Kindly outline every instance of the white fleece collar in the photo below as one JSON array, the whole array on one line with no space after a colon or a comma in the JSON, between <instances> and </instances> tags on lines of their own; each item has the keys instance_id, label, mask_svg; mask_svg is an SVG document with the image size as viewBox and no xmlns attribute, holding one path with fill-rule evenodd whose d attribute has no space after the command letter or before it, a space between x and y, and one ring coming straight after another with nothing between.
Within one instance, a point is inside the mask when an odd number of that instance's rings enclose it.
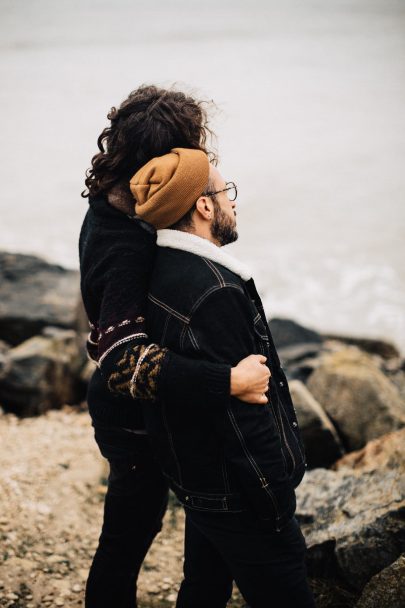
<instances>
[{"instance_id":1,"label":"white fleece collar","mask_svg":"<svg viewBox=\"0 0 405 608\"><path fill-rule=\"evenodd\" d=\"M191 233L170 229L157 230L157 245L161 247L167 247L186 251L211 260L224 266L239 276L245 281L249 280L252 276L251 272L248 266L244 264L218 246L206 239Z\"/></svg>"}]
</instances>

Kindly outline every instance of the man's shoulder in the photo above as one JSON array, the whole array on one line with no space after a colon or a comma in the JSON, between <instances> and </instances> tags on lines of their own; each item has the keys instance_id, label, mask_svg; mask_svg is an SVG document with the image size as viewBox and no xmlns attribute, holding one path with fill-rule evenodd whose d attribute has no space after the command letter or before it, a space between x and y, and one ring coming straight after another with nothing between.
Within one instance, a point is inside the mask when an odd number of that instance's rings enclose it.
<instances>
[{"instance_id":1,"label":"man's shoulder","mask_svg":"<svg viewBox=\"0 0 405 608\"><path fill-rule=\"evenodd\" d=\"M239 276L220 264L205 257L187 251L166 247L158 247L150 288L151 295L166 300L176 301L187 309L194 307L199 298L203 298L210 293L226 288L232 288L244 293L243 281Z\"/></svg>"},{"instance_id":2,"label":"man's shoulder","mask_svg":"<svg viewBox=\"0 0 405 608\"><path fill-rule=\"evenodd\" d=\"M193 287L202 291L206 288L216 285L223 287L230 285L234 285L243 286L243 280L238 275L219 263L208 258L194 253L178 249L166 247L158 247L155 265L155 275L161 276L169 274L175 282L181 283L189 289Z\"/></svg>"}]
</instances>

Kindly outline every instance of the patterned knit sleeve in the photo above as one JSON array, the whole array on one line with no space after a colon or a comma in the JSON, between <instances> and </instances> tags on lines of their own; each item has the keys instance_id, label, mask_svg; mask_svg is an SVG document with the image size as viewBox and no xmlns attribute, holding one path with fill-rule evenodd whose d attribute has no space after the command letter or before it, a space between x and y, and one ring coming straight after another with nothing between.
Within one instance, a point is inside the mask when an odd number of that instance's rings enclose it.
<instances>
[{"instance_id":1,"label":"patterned knit sleeve","mask_svg":"<svg viewBox=\"0 0 405 608\"><path fill-rule=\"evenodd\" d=\"M108 378L108 387L111 392L129 395L136 399L155 401L157 397L158 380L162 369L162 363L168 350L153 344L146 345L142 344L134 345L129 344L123 351L115 364L114 369L110 371Z\"/></svg>"}]
</instances>

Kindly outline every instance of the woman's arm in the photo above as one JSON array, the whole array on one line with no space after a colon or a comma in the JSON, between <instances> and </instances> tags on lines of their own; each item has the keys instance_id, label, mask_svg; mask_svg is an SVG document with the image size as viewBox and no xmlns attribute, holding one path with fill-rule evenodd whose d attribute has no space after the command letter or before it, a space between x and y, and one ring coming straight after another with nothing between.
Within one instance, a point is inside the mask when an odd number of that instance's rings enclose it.
<instances>
[{"instance_id":1,"label":"woman's arm","mask_svg":"<svg viewBox=\"0 0 405 608\"><path fill-rule=\"evenodd\" d=\"M187 358L154 344L133 344L129 343L104 359L100 368L111 392L129 395L136 399L155 401L160 393L183 399L187 396L200 402L222 400L231 395L249 403L259 404L267 403L266 393L269 374L268 369L264 364L266 360L262 355L250 355L234 367L224 364L215 363Z\"/></svg>"}]
</instances>

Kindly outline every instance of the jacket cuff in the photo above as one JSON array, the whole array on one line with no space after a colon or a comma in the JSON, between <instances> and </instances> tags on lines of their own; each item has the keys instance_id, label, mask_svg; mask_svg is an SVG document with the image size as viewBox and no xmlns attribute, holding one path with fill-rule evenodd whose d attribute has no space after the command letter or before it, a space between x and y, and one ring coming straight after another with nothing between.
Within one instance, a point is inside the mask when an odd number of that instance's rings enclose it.
<instances>
[{"instance_id":1,"label":"jacket cuff","mask_svg":"<svg viewBox=\"0 0 405 608\"><path fill-rule=\"evenodd\" d=\"M227 364L215 363L187 358L168 350L163 362L158 385L158 396L178 399L182 401L191 399L207 405L220 403L226 405L230 398L230 386L231 366Z\"/></svg>"}]
</instances>

